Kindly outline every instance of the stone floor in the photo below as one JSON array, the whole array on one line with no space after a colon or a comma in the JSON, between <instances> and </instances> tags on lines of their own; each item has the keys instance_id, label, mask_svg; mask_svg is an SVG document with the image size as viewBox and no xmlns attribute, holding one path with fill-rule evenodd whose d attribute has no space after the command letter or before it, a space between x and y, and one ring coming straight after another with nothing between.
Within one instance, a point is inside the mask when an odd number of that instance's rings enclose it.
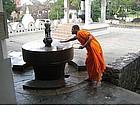
<instances>
[{"instance_id":1,"label":"stone floor","mask_svg":"<svg viewBox=\"0 0 140 140\"><path fill-rule=\"evenodd\" d=\"M110 104L111 105L115 105L140 104L140 95L134 92L113 85L109 83L103 81L101 86L97 89L93 89L91 83L83 81L87 75L87 71L78 71L72 66L67 64L66 66L65 73L71 75L65 79L66 83L65 87L59 89L39 90L23 89L23 84L28 81L34 78L34 74L32 68L30 67L22 71L13 71L13 75L17 102L18 105L29 105L52 104L56 105L57 104L76 104L74 105L84 104L102 105L102 104L106 105ZM110 33L106 35L95 37L98 39L102 46L104 53L106 64L112 63L116 59L130 52L135 52L140 51L140 29L133 29L113 28L109 28ZM9 53L16 52L21 52L21 47L23 44L36 39L41 39L45 37L42 31L38 33L27 34L26 36L20 35L22 36L14 36L7 39L7 48ZM83 59L82 63L84 64L85 56L85 50L78 51L75 48L75 55L79 56L80 60Z\"/></svg>"},{"instance_id":2,"label":"stone floor","mask_svg":"<svg viewBox=\"0 0 140 140\"><path fill-rule=\"evenodd\" d=\"M33 105L40 104L77 104L75 105L84 104L100 104L98 105L107 104L115 104L119 105L126 104L132 104L130 105L136 104L140 104L140 95L131 91L115 86L109 83L103 82L102 81L102 86L96 89L92 88L92 84L88 82L83 81L87 74L86 72L77 72L77 70L71 66L67 65L65 69L69 69L70 74L70 78L66 78L66 87L58 89L37 90L29 89L23 89L23 84L28 81L34 78L34 74L32 69L27 69L23 72L15 72L13 73L14 77L15 88L16 94L17 104L21 105L24 104L35 104Z\"/></svg>"}]
</instances>

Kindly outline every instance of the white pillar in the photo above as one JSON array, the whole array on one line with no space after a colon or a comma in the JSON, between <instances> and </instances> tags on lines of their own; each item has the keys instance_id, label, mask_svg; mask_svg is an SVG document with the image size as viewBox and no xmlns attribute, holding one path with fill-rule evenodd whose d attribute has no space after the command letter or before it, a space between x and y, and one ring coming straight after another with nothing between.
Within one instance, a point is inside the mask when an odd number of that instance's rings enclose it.
<instances>
[{"instance_id":1,"label":"white pillar","mask_svg":"<svg viewBox=\"0 0 140 140\"><path fill-rule=\"evenodd\" d=\"M69 23L69 0L64 0L64 21L65 23Z\"/></svg>"},{"instance_id":2,"label":"white pillar","mask_svg":"<svg viewBox=\"0 0 140 140\"><path fill-rule=\"evenodd\" d=\"M104 23L105 23L106 17L106 0L101 0L101 22Z\"/></svg>"},{"instance_id":3,"label":"white pillar","mask_svg":"<svg viewBox=\"0 0 140 140\"><path fill-rule=\"evenodd\" d=\"M81 0L81 10L85 10L85 1L83 0Z\"/></svg>"},{"instance_id":4,"label":"white pillar","mask_svg":"<svg viewBox=\"0 0 140 140\"><path fill-rule=\"evenodd\" d=\"M91 17L91 0L85 0L85 25L86 25L90 24L92 20Z\"/></svg>"},{"instance_id":5,"label":"white pillar","mask_svg":"<svg viewBox=\"0 0 140 140\"><path fill-rule=\"evenodd\" d=\"M7 48L5 39L0 39L0 104L16 104L16 100L14 86L13 78L12 74L11 65L11 60L7 58ZM2 0L0 0L0 12L3 12L3 7ZM1 22L0 31L2 27L1 27L3 24L3 20L0 21ZM2 34L1 35L3 38Z\"/></svg>"}]
</instances>

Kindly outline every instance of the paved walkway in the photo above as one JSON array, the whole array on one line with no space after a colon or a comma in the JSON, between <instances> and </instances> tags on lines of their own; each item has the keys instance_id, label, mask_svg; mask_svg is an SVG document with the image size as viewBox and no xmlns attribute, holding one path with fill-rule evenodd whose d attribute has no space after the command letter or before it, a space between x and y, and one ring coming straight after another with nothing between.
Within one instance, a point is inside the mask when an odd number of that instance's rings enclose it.
<instances>
[{"instance_id":1,"label":"paved walkway","mask_svg":"<svg viewBox=\"0 0 140 140\"><path fill-rule=\"evenodd\" d=\"M78 71L73 67L69 65L66 65L65 73L70 74L70 78L66 78L66 87L60 89L42 90L35 90L23 89L23 84L29 80L34 79L34 75L33 70L29 68L21 72L13 71L14 82L17 101L17 104L140 104L140 95L131 91L113 85L109 83L102 82L102 86L97 89L93 89L91 83L83 81L86 76L87 78L87 71ZM112 28L112 27L108 29L110 33L106 35L96 37L101 44L103 49L105 58L106 64L112 63L116 59L128 53L132 52L136 52L140 51L140 29L134 29ZM7 48L9 53L13 51L17 51L17 52L21 51L21 46L25 43L38 39L39 40L43 40L44 36L44 32L38 32L40 33L35 33L17 36L11 37L7 40ZM83 57L83 62L84 64L85 51L86 50L82 50L79 55ZM76 48L75 53L76 55Z\"/></svg>"}]
</instances>

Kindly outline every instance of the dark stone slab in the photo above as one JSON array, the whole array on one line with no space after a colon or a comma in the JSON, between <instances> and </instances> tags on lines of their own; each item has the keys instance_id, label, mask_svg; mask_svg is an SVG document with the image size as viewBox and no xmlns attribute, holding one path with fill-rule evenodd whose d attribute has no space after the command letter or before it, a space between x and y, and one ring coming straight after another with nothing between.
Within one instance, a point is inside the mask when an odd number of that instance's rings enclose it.
<instances>
[{"instance_id":1,"label":"dark stone slab","mask_svg":"<svg viewBox=\"0 0 140 140\"><path fill-rule=\"evenodd\" d=\"M12 68L13 70L17 70L22 71L30 66L31 65L29 65L25 62L23 61L22 56L18 57L13 57L12 60Z\"/></svg>"},{"instance_id":2,"label":"dark stone slab","mask_svg":"<svg viewBox=\"0 0 140 140\"><path fill-rule=\"evenodd\" d=\"M48 81L47 79L47 81L39 80L33 80L26 82L23 86L24 90L25 88L36 89L55 89L60 88L65 86L65 84L64 80L60 81L62 80L52 80Z\"/></svg>"},{"instance_id":3,"label":"dark stone slab","mask_svg":"<svg viewBox=\"0 0 140 140\"><path fill-rule=\"evenodd\" d=\"M86 70L86 66L82 64L80 60L76 59L74 59L70 61L69 60L68 64L76 68L77 71L85 71Z\"/></svg>"},{"instance_id":4,"label":"dark stone slab","mask_svg":"<svg viewBox=\"0 0 140 140\"><path fill-rule=\"evenodd\" d=\"M30 66L31 65L29 65L25 62L23 60L22 53L21 52L17 52L13 51L8 54L11 59L12 67L13 70L23 71L25 69Z\"/></svg>"},{"instance_id":5,"label":"dark stone slab","mask_svg":"<svg viewBox=\"0 0 140 140\"><path fill-rule=\"evenodd\" d=\"M81 71L85 71L86 69L85 61L86 57L86 50L84 49L80 50L82 49L74 49L74 57L70 62L69 60L68 64L71 65L77 69L75 70Z\"/></svg>"}]
</instances>

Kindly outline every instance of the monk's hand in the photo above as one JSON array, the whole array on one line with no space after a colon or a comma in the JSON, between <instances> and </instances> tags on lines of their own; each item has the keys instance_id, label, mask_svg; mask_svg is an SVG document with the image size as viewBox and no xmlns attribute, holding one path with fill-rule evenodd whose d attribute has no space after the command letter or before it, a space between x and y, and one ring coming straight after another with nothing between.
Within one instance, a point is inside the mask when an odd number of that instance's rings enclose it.
<instances>
[{"instance_id":1,"label":"monk's hand","mask_svg":"<svg viewBox=\"0 0 140 140\"><path fill-rule=\"evenodd\" d=\"M83 49L84 47L83 46L79 46L79 49Z\"/></svg>"},{"instance_id":2,"label":"monk's hand","mask_svg":"<svg viewBox=\"0 0 140 140\"><path fill-rule=\"evenodd\" d=\"M65 43L65 41L60 41L60 43Z\"/></svg>"}]
</instances>

